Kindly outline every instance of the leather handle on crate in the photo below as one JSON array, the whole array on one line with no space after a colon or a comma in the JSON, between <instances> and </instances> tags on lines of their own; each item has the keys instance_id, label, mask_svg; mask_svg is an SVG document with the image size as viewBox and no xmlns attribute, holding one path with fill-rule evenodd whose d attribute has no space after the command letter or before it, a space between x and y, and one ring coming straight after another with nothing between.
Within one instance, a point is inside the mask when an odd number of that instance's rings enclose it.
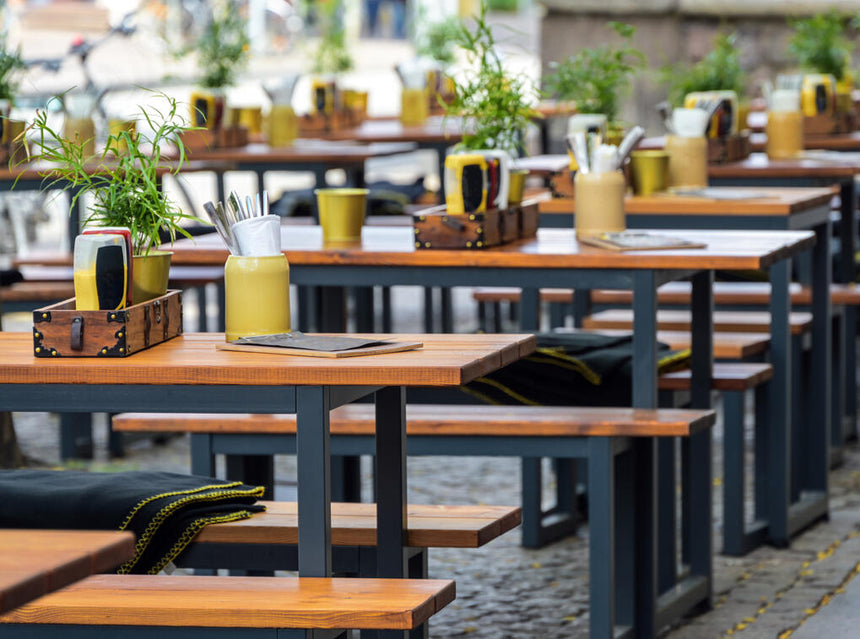
<instances>
[{"instance_id":1,"label":"leather handle on crate","mask_svg":"<svg viewBox=\"0 0 860 639\"><path fill-rule=\"evenodd\" d=\"M83 350L84 320L83 316L74 316L71 321L70 344L71 351L79 351Z\"/></svg>"},{"instance_id":2,"label":"leather handle on crate","mask_svg":"<svg viewBox=\"0 0 860 639\"><path fill-rule=\"evenodd\" d=\"M443 225L447 226L453 230L460 232L464 230L465 226L462 222L452 217L447 216L443 216L441 221Z\"/></svg>"}]
</instances>

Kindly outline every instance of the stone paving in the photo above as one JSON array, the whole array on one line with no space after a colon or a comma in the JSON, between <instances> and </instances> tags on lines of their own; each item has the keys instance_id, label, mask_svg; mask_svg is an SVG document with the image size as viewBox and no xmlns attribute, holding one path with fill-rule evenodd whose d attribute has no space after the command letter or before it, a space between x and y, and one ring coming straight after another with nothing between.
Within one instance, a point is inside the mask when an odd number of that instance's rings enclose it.
<instances>
[{"instance_id":1,"label":"stone paving","mask_svg":"<svg viewBox=\"0 0 860 639\"><path fill-rule=\"evenodd\" d=\"M714 557L714 608L662 632L665 639L702 639L735 636L755 638L788 638L793 630L815 616L821 603L848 584L860 564L860 449L855 442L846 448L843 464L831 473L831 517L798 536L788 550L765 546L742 558ZM584 524L576 535L538 550L521 549L518 529L477 550L433 550L430 555L430 575L457 580L457 599L433 620L430 637L529 638L584 638L588 636L588 527ZM420 457L409 459L409 500L416 503L519 504L519 460L504 458ZM90 462L76 461L68 465L98 470L153 469L188 472L188 438L172 437L165 444L155 445L148 440L131 441L124 459L107 459L105 442L107 429L103 415L96 420L96 458ZM58 465L58 424L54 415L17 413L14 418L23 451L34 460L50 465ZM714 486L714 549L719 551L721 528L721 427L715 429ZM295 465L292 457L278 457L276 498L295 498ZM420 306L406 291L401 293L403 331L419 320ZM475 311L464 303L465 290L454 301L459 325L468 328ZM5 330L25 330L27 318L21 315L4 317ZM369 495L369 460L364 459L365 495Z\"/></svg>"}]
</instances>

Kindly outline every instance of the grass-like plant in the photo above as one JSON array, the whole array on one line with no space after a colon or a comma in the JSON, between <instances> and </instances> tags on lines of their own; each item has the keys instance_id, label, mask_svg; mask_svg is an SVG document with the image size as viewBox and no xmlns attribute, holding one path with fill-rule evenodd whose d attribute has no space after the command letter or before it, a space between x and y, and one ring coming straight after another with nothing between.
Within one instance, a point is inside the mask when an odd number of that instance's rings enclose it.
<instances>
[{"instance_id":1,"label":"grass-like plant","mask_svg":"<svg viewBox=\"0 0 860 639\"><path fill-rule=\"evenodd\" d=\"M713 49L704 58L692 65L669 65L661 68L661 75L664 82L669 85L668 92L668 99L673 106L681 106L686 95L693 92L720 90L733 90L741 97L745 92L745 75L741 66L739 51L736 45L737 37L735 33L720 33L715 37Z\"/></svg>"},{"instance_id":2,"label":"grass-like plant","mask_svg":"<svg viewBox=\"0 0 860 639\"><path fill-rule=\"evenodd\" d=\"M20 55L20 49L14 50L10 50L7 46L7 39L5 35L0 35L0 99L15 100L19 82L15 77L16 72L26 67Z\"/></svg>"},{"instance_id":3,"label":"grass-like plant","mask_svg":"<svg viewBox=\"0 0 860 639\"><path fill-rule=\"evenodd\" d=\"M846 19L835 10L825 13L821 13L808 18L789 20L789 25L795 30L788 44L788 51L796 57L801 67L805 70L825 74L832 74L837 81L842 80L849 65L852 45L845 35Z\"/></svg>"},{"instance_id":4,"label":"grass-like plant","mask_svg":"<svg viewBox=\"0 0 860 639\"><path fill-rule=\"evenodd\" d=\"M445 65L452 65L455 61L456 39L462 26L460 18L454 16L450 16L442 20L430 23L416 36L416 51L418 55L426 57Z\"/></svg>"},{"instance_id":5,"label":"grass-like plant","mask_svg":"<svg viewBox=\"0 0 860 639\"><path fill-rule=\"evenodd\" d=\"M223 88L234 84L238 73L247 63L249 44L246 19L240 15L234 2L221 2L213 11L212 19L207 25L198 41L193 45L197 53L198 64L202 72L201 85L206 88Z\"/></svg>"},{"instance_id":6,"label":"grass-like plant","mask_svg":"<svg viewBox=\"0 0 860 639\"><path fill-rule=\"evenodd\" d=\"M334 74L346 72L353 68L353 61L347 46L346 33L343 22L344 0L327 0L313 4L321 36L313 55L312 72L320 74Z\"/></svg>"},{"instance_id":7,"label":"grass-like plant","mask_svg":"<svg viewBox=\"0 0 860 639\"><path fill-rule=\"evenodd\" d=\"M475 17L473 31L461 23L456 33L457 44L462 48L471 66L462 77L454 78L455 94L451 102L441 102L447 114L463 117L464 132L459 148L472 149L496 149L505 150L516 156L522 146L523 136L528 125L537 115L532 105L536 100L536 94L524 74L513 74L505 70L492 31L486 19L487 6L486 0L482 0L479 12Z\"/></svg>"},{"instance_id":8,"label":"grass-like plant","mask_svg":"<svg viewBox=\"0 0 860 639\"><path fill-rule=\"evenodd\" d=\"M179 236L191 237L181 224L192 221L201 222L197 217L183 212L165 196L159 185L161 175L178 174L188 157L180 135L190 129L179 115L177 101L164 94L157 94L167 102L166 108L151 106L139 108L139 123L151 129L134 135L127 131L109 135L103 152L95 158L87 156L85 149L88 140L66 138L49 123L47 109L38 112L27 130L33 153L50 165L45 171L45 190L72 188L71 209L86 193L94 197L84 223L100 226L124 226L131 230L134 255L144 255L161 244L163 234L172 242ZM164 152L172 147L174 152L166 158Z\"/></svg>"},{"instance_id":9,"label":"grass-like plant","mask_svg":"<svg viewBox=\"0 0 860 639\"><path fill-rule=\"evenodd\" d=\"M549 72L544 77L544 94L557 100L574 101L578 112L604 114L610 123L616 121L623 92L630 87L633 74L645 66L646 59L643 53L631 45L635 27L626 23L612 21L607 25L625 41L619 48L606 45L582 50L563 61L549 63Z\"/></svg>"}]
</instances>

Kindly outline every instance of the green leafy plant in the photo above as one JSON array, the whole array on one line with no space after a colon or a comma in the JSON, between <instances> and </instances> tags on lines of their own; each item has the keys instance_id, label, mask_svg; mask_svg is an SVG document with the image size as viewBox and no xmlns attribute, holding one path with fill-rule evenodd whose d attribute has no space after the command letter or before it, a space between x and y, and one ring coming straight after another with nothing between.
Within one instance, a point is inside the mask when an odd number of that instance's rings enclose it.
<instances>
[{"instance_id":1,"label":"green leafy plant","mask_svg":"<svg viewBox=\"0 0 860 639\"><path fill-rule=\"evenodd\" d=\"M795 30L788 44L788 51L796 57L801 67L807 70L825 74L832 74L837 80L842 80L849 64L852 45L845 35L846 20L834 9L826 13L818 14L808 18L789 20L789 25Z\"/></svg>"},{"instance_id":2,"label":"green leafy plant","mask_svg":"<svg viewBox=\"0 0 860 639\"><path fill-rule=\"evenodd\" d=\"M703 58L693 65L669 65L660 70L664 82L669 85L669 102L675 106L680 106L688 93L703 91L722 90L734 90L740 97L745 91L745 75L741 67L739 52L736 45L737 37L735 33L721 33L716 36L713 49Z\"/></svg>"},{"instance_id":3,"label":"green leafy plant","mask_svg":"<svg viewBox=\"0 0 860 639\"><path fill-rule=\"evenodd\" d=\"M316 19L320 32L320 39L313 54L312 72L320 74L334 74L346 72L353 68L353 61L347 46L346 34L343 22L344 0L323 0L315 3Z\"/></svg>"},{"instance_id":4,"label":"green leafy plant","mask_svg":"<svg viewBox=\"0 0 860 639\"><path fill-rule=\"evenodd\" d=\"M10 50L7 45L6 35L0 36L0 99L14 100L18 87L18 82L15 78L15 72L25 68L25 64L20 56L20 49L14 50Z\"/></svg>"},{"instance_id":5,"label":"green leafy plant","mask_svg":"<svg viewBox=\"0 0 860 639\"><path fill-rule=\"evenodd\" d=\"M562 62L551 62L544 80L544 92L547 96L562 100L575 101L578 113L603 113L610 122L614 122L618 114L623 91L629 88L633 74L645 66L646 59L643 53L631 46L636 27L615 21L607 23L609 27L625 41L621 47L602 46L584 49Z\"/></svg>"},{"instance_id":6,"label":"green leafy plant","mask_svg":"<svg viewBox=\"0 0 860 639\"><path fill-rule=\"evenodd\" d=\"M460 19L455 16L450 16L443 20L431 23L416 37L416 50L418 55L426 57L446 65L452 64L455 60L456 39L462 26Z\"/></svg>"},{"instance_id":7,"label":"green leafy plant","mask_svg":"<svg viewBox=\"0 0 860 639\"><path fill-rule=\"evenodd\" d=\"M247 63L249 44L246 27L246 20L237 11L232 2L222 2L214 9L212 18L194 46L197 53L198 64L202 73L201 86L208 88L222 88L234 84L237 74Z\"/></svg>"},{"instance_id":8,"label":"green leafy plant","mask_svg":"<svg viewBox=\"0 0 860 639\"><path fill-rule=\"evenodd\" d=\"M487 2L483 0L472 32L462 23L457 30L457 43L464 51L471 66L462 77L453 79L455 90L454 98L448 102L440 101L448 115L459 116L464 120L464 135L458 148L475 149L502 149L516 156L522 145L522 137L529 123L537 115L532 106L537 96L524 74L511 74L504 69L491 28L486 20Z\"/></svg>"},{"instance_id":9,"label":"green leafy plant","mask_svg":"<svg viewBox=\"0 0 860 639\"><path fill-rule=\"evenodd\" d=\"M36 155L51 166L46 171L45 189L72 188L71 208L85 194L91 194L94 199L84 223L102 226L125 226L131 230L134 255L144 255L162 243L162 234L166 235L171 243L179 236L191 237L180 224L191 221L202 222L198 217L184 213L165 197L159 186L160 176L167 174L178 174L186 160L186 151L180 136L189 129L179 114L177 101L164 94L158 94L166 100L167 108L160 109L154 106L139 107L139 124L145 123L151 131L134 135L125 130L108 137L104 151L95 158L88 157L85 150L88 140L79 139L69 140L49 124L48 109L39 111L28 129L30 142ZM166 158L164 152L171 145L176 150Z\"/></svg>"}]
</instances>

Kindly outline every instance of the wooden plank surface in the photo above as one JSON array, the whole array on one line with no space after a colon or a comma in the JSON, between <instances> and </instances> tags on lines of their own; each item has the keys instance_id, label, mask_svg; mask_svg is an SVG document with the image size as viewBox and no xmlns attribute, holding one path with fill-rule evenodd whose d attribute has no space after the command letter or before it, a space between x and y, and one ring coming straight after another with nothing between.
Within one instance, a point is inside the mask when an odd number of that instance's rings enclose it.
<instances>
[{"instance_id":1,"label":"wooden plank surface","mask_svg":"<svg viewBox=\"0 0 860 639\"><path fill-rule=\"evenodd\" d=\"M449 142L453 145L462 138L463 128L458 118L430 117L421 125L404 125L397 119L368 120L357 127L345 128L325 133L319 133L320 137L330 140L349 140L364 143L390 143L397 142L438 143Z\"/></svg>"},{"instance_id":2,"label":"wooden plank surface","mask_svg":"<svg viewBox=\"0 0 860 639\"><path fill-rule=\"evenodd\" d=\"M577 244L572 229L539 229L537 237L478 251L462 250L415 250L413 229L400 227L364 227L361 242L326 245L318 226L300 227L282 226L282 246L289 262L294 265L401 267L418 266L476 268L508 267L566 269L622 268L643 269L760 269L811 247L815 240L811 231L762 231L658 230L660 234L673 235L707 244L705 249L615 252ZM193 240L180 240L173 247L173 264L219 265L226 261L228 252L220 238L207 235Z\"/></svg>"},{"instance_id":3,"label":"wooden plank surface","mask_svg":"<svg viewBox=\"0 0 860 639\"><path fill-rule=\"evenodd\" d=\"M386 579L220 577L145 575L100 575L92 577L24 606L0 618L2 622L58 624L168 626L247 628L346 628L407 630L419 625L455 598L455 582L443 580Z\"/></svg>"},{"instance_id":4,"label":"wooden plank surface","mask_svg":"<svg viewBox=\"0 0 860 639\"><path fill-rule=\"evenodd\" d=\"M479 505L408 505L407 510L407 546L427 548L478 548L517 526L521 521L521 509L517 507ZM266 511L244 520L207 526L195 538L194 543L287 544L297 544L298 515L296 502L259 502L266 506ZM376 504L362 503L332 503L332 544L336 546L373 546L376 542Z\"/></svg>"},{"instance_id":5,"label":"wooden plank surface","mask_svg":"<svg viewBox=\"0 0 860 639\"><path fill-rule=\"evenodd\" d=\"M345 167L363 164L368 159L406 153L415 150L415 146L407 142L398 141L369 144L357 144L353 142L335 142L319 140L299 140L291 147L270 147L266 144L257 143L249 144L243 147L196 150L193 155L194 159L220 162L269 164L272 170L279 165L299 165L311 162L329 164L333 167Z\"/></svg>"},{"instance_id":6,"label":"wooden plank surface","mask_svg":"<svg viewBox=\"0 0 860 639\"><path fill-rule=\"evenodd\" d=\"M31 600L96 573L113 569L134 556L134 538L131 532L105 531L0 529L0 612L4 612Z\"/></svg>"},{"instance_id":7,"label":"wooden plank surface","mask_svg":"<svg viewBox=\"0 0 860 639\"><path fill-rule=\"evenodd\" d=\"M803 178L809 177L840 178L852 177L860 172L860 161L853 162L803 158L780 160L770 160L764 153L755 153L745 160L731 163L709 165L708 170L709 178L747 178L751 177L762 178L770 177L779 178L788 178L792 177Z\"/></svg>"},{"instance_id":8,"label":"wooden plank surface","mask_svg":"<svg viewBox=\"0 0 860 639\"><path fill-rule=\"evenodd\" d=\"M686 436L713 425L713 411L671 409L645 410L622 408L472 405L429 405L407 404L407 433L411 436L495 436L512 437L533 436ZM295 417L291 415L224 415L138 414L130 413L117 426L117 430L144 430L202 432L268 433L295 434ZM350 404L331 411L330 428L333 435L368 435L374 432L374 407L370 404Z\"/></svg>"},{"instance_id":9,"label":"wooden plank surface","mask_svg":"<svg viewBox=\"0 0 860 639\"><path fill-rule=\"evenodd\" d=\"M625 198L625 213L631 215L709 215L732 216L786 216L829 205L834 196L838 194L835 188L794 187L790 188L762 187L721 187L709 187L713 193L747 193L751 196L746 199L721 199L717 197L702 197L678 195L669 193L644 196L630 195ZM546 199L539 203L539 212L544 213L557 213L570 214L574 211L575 197Z\"/></svg>"},{"instance_id":10,"label":"wooden plank surface","mask_svg":"<svg viewBox=\"0 0 860 639\"><path fill-rule=\"evenodd\" d=\"M715 311L713 315L714 330L728 332L770 332L770 313L763 311ZM634 315L630 309L608 309L584 318L583 327L591 329L622 329L631 330ZM657 311L657 323L660 330L681 331L690 330L691 320L691 313L686 310L662 309ZM794 336L810 330L812 326L812 314L807 312L791 312L789 319L790 330Z\"/></svg>"},{"instance_id":11,"label":"wooden plank surface","mask_svg":"<svg viewBox=\"0 0 860 639\"><path fill-rule=\"evenodd\" d=\"M34 358L33 339L30 333L0 333L0 384L105 384L112 385L145 384L260 385L357 385L362 386L395 385L446 386L462 384L493 371L533 351L536 339L530 335L405 335L367 334L359 337L423 342L423 349L357 358L331 359L290 356L275 357L268 355L215 350L215 344L224 342L224 335L215 333L185 334L125 358Z\"/></svg>"}]
</instances>

